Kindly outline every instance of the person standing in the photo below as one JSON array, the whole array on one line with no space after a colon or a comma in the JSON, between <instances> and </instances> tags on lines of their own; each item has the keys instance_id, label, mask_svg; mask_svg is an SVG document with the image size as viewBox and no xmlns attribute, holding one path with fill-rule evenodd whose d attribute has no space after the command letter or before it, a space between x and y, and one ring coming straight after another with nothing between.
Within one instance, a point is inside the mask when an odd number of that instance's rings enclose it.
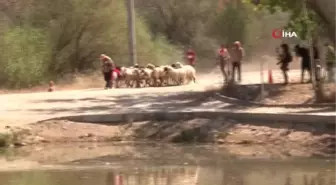
<instances>
[{"instance_id":1,"label":"person standing","mask_svg":"<svg viewBox=\"0 0 336 185\"><path fill-rule=\"evenodd\" d=\"M311 82L312 78L311 63L310 58L309 49L301 46L300 45L296 45L294 48L294 49L296 56L301 58L301 83L304 83L304 78L306 70L307 71L309 75L309 82Z\"/></svg>"},{"instance_id":2,"label":"person standing","mask_svg":"<svg viewBox=\"0 0 336 185\"><path fill-rule=\"evenodd\" d=\"M223 79L224 83L228 83L228 75L226 71L228 69L226 69L228 65L230 59L230 55L227 49L223 43L217 53L218 56L219 66L223 76Z\"/></svg>"},{"instance_id":3,"label":"person standing","mask_svg":"<svg viewBox=\"0 0 336 185\"><path fill-rule=\"evenodd\" d=\"M326 55L326 64L328 76L328 81L330 82L334 81L334 70L336 62L336 55L335 48L327 43L325 45L327 50Z\"/></svg>"},{"instance_id":4,"label":"person standing","mask_svg":"<svg viewBox=\"0 0 336 185\"><path fill-rule=\"evenodd\" d=\"M287 85L288 83L288 76L289 64L292 60L292 55L290 54L289 47L287 44L281 44L280 47L279 60L280 61L276 64L279 65L280 63L280 68L283 74L284 80L284 85Z\"/></svg>"},{"instance_id":5,"label":"person standing","mask_svg":"<svg viewBox=\"0 0 336 185\"><path fill-rule=\"evenodd\" d=\"M194 67L195 66L196 54L192 49L193 48L189 48L187 52L186 53L186 58L188 62L188 64Z\"/></svg>"},{"instance_id":6,"label":"person standing","mask_svg":"<svg viewBox=\"0 0 336 185\"><path fill-rule=\"evenodd\" d=\"M243 59L244 55L245 57L245 52L239 41L235 41L237 42L234 42L234 46L232 50L230 56L231 54L232 68L232 81L235 81L236 71L237 69L238 77L238 81L241 82L241 63Z\"/></svg>"},{"instance_id":7,"label":"person standing","mask_svg":"<svg viewBox=\"0 0 336 185\"><path fill-rule=\"evenodd\" d=\"M108 56L104 54L101 54L100 57L100 59L102 63L102 72L104 77L105 83L106 81L105 89L109 89L112 88L112 72L114 68L114 63L112 59Z\"/></svg>"}]
</instances>

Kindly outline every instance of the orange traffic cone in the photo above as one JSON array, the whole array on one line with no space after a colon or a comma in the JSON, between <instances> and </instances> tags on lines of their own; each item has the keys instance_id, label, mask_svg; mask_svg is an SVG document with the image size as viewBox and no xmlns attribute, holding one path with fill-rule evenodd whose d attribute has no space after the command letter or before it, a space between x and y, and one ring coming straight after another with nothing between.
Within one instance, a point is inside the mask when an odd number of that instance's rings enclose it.
<instances>
[{"instance_id":1,"label":"orange traffic cone","mask_svg":"<svg viewBox=\"0 0 336 185\"><path fill-rule=\"evenodd\" d=\"M273 82L272 70L268 70L268 83L270 84L274 83Z\"/></svg>"}]
</instances>

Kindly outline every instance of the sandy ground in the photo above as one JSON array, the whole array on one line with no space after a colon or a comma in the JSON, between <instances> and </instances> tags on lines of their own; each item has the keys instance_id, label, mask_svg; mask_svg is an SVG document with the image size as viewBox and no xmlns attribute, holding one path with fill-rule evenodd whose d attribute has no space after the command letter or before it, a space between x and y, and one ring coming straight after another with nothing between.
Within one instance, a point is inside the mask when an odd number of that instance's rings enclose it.
<instances>
[{"instance_id":1,"label":"sandy ground","mask_svg":"<svg viewBox=\"0 0 336 185\"><path fill-rule=\"evenodd\" d=\"M0 101L2 104L0 108L0 129L7 125L22 125L56 117L72 115L85 114L107 113L119 111L154 110L160 109L193 108L217 108L227 105L225 102L218 102L214 101L198 103L192 103L192 93L203 92L210 88L220 87L222 84L220 73L216 70L206 75L199 75L197 83L189 85L174 87L152 88L126 89L120 89L104 90L100 88L90 89L62 91L57 91L50 93L44 92L13 94L8 94L0 95ZM249 84L252 83L259 83L259 72L246 72L243 76L243 83ZM275 80L277 75L281 73L274 71ZM293 70L292 72L293 76L299 72ZM185 94L189 94L189 98L185 98ZM99 84L104 84L100 80Z\"/></svg>"}]
</instances>

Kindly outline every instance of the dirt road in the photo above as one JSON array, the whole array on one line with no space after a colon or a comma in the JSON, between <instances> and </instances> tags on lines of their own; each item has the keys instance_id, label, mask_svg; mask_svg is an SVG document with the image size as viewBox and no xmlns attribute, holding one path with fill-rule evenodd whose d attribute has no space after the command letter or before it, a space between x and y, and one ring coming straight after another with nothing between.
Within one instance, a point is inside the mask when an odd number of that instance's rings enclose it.
<instances>
[{"instance_id":1,"label":"dirt road","mask_svg":"<svg viewBox=\"0 0 336 185\"><path fill-rule=\"evenodd\" d=\"M62 116L81 114L89 114L106 113L126 111L147 111L161 109L165 110L192 109L199 108L206 109L224 108L230 104L205 97L203 92L210 86L212 88L221 86L221 77L219 71L215 71L206 75L202 75L198 76L198 82L194 84L176 87L149 88L129 89L115 89L109 90L95 89L91 89L68 91L61 91L49 93L45 92L24 94L14 94L0 95L0 129L8 125L21 125L52 118ZM246 72L243 76L243 83L260 83L260 72ZM280 74L278 70L274 74L274 79L279 81ZM291 71L292 75L297 75L299 71Z\"/></svg>"}]
</instances>

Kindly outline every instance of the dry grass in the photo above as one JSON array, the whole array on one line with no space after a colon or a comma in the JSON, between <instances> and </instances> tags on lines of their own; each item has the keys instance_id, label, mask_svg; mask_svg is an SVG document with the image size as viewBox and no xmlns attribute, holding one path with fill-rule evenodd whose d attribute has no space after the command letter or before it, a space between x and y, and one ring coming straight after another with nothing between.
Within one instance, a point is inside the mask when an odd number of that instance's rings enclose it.
<instances>
[{"instance_id":1,"label":"dry grass","mask_svg":"<svg viewBox=\"0 0 336 185\"><path fill-rule=\"evenodd\" d=\"M62 79L57 81L55 84L55 90L58 91L71 90L75 90L93 88L103 87L104 83L103 79L100 74L96 73L92 74L85 74L71 75L67 76ZM22 93L43 92L47 92L48 88L48 83L44 83L46 84L30 88L12 90L4 89L0 89L0 94Z\"/></svg>"}]
</instances>

